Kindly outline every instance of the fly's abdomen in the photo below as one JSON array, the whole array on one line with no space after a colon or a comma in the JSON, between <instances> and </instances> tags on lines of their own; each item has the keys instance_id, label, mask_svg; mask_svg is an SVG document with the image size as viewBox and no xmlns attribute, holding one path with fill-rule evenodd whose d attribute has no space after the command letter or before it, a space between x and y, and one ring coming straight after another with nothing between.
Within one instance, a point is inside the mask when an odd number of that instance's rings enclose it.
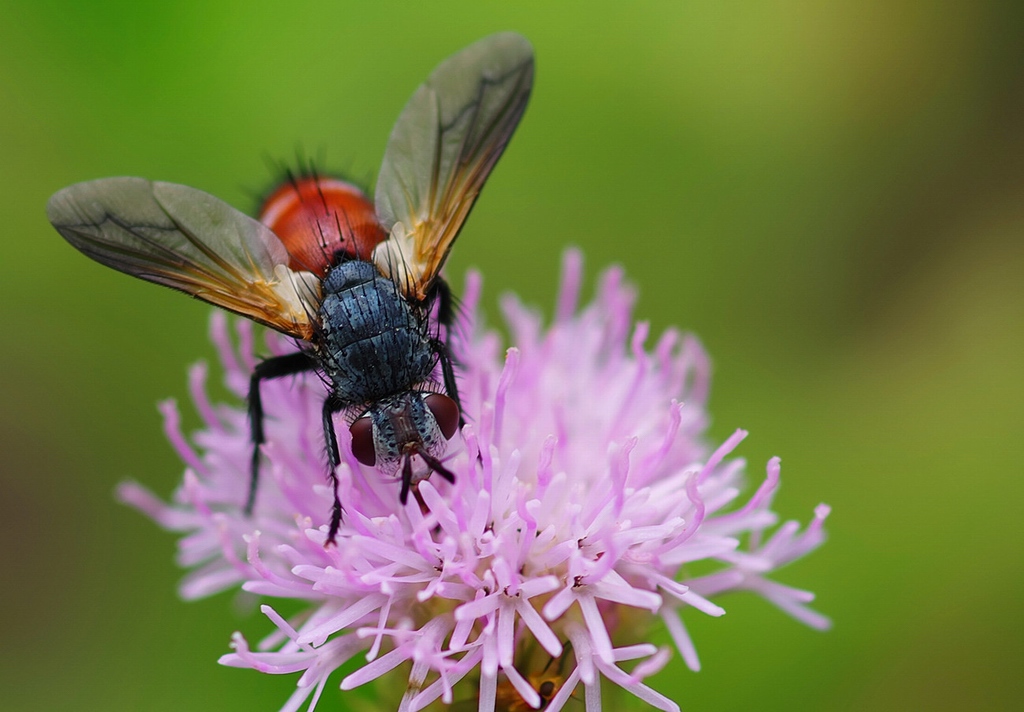
<instances>
[{"instance_id":1,"label":"fly's abdomen","mask_svg":"<svg viewBox=\"0 0 1024 712\"><path fill-rule=\"evenodd\" d=\"M372 263L351 260L333 268L324 281L324 297L320 310L322 332L317 344L326 374L331 381L335 395L348 404L366 403L409 390L430 376L436 359L430 345L428 324L401 295L393 282L381 276Z\"/></svg>"}]
</instances>

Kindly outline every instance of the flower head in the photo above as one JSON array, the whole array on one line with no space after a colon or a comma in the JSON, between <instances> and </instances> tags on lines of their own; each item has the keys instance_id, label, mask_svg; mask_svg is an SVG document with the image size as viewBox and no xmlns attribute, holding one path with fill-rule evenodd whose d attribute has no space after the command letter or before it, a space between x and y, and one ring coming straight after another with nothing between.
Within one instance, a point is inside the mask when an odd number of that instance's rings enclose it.
<instances>
[{"instance_id":1,"label":"flower head","mask_svg":"<svg viewBox=\"0 0 1024 712\"><path fill-rule=\"evenodd\" d=\"M181 588L188 599L237 588L272 599L298 599L304 612L287 619L268 604L261 608L277 630L254 648L237 632L223 664L274 673L301 673L295 693L282 710L316 706L332 672L360 654L366 662L339 681L343 690L381 679L402 679L399 710L419 710L439 700L479 699L479 711L525 704L558 711L572 695L585 698L587 710L599 710L602 678L662 710L679 707L642 681L665 664L671 651L644 642L649 625L661 618L689 668L700 666L680 613L686 609L716 617L725 611L710 599L723 591L750 589L810 626L825 628L829 621L806 607L813 595L769 580L770 572L820 545L828 508L821 504L809 526L779 522L770 505L779 477L779 460L768 462L767 476L749 499L741 501L743 461L729 456L746 434L741 430L715 448L705 443L708 360L697 340L668 331L647 350L648 326L632 322L633 293L616 268L603 274L594 302L579 310L580 257L567 254L557 310L551 327L510 297L502 304L514 346L503 353L500 336L479 324L480 278L471 275L451 346L459 367L459 391L469 423L453 441L444 464L456 475L453 485L434 477L419 483L416 497L399 504L398 480L358 464L349 452L347 428L338 428L345 460L337 473L346 516L334 547L324 547L332 494L325 483L320 419L323 385L313 376L266 382L263 398L268 415L265 471L252 516L244 516L250 443L244 408L211 404L205 393L205 368L191 371L192 396L206 426L188 440L181 434L174 404L162 405L168 435L187 465L184 482L168 505L133 484L123 486L120 496L182 536L178 561L191 570ZM254 363L252 331L241 321L238 348L231 346L225 317L216 315L212 329L231 390L244 397ZM277 355L295 346L271 334L267 347ZM688 576L690 563L711 561L712 574Z\"/></svg>"}]
</instances>

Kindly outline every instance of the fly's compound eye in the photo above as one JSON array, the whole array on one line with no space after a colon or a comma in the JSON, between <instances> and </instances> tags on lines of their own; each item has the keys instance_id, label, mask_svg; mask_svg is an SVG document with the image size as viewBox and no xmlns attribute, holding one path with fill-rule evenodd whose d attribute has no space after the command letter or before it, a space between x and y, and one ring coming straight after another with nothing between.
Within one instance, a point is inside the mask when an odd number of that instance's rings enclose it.
<instances>
[{"instance_id":1,"label":"fly's compound eye","mask_svg":"<svg viewBox=\"0 0 1024 712\"><path fill-rule=\"evenodd\" d=\"M451 439L458 428L460 417L459 407L452 398L441 394L433 393L425 397L424 402L433 415L440 429L446 440Z\"/></svg>"},{"instance_id":2,"label":"fly's compound eye","mask_svg":"<svg viewBox=\"0 0 1024 712\"><path fill-rule=\"evenodd\" d=\"M352 451L357 460L364 465L371 467L376 465L376 451L374 442L372 421L370 417L364 416L354 421L350 427Z\"/></svg>"}]
</instances>

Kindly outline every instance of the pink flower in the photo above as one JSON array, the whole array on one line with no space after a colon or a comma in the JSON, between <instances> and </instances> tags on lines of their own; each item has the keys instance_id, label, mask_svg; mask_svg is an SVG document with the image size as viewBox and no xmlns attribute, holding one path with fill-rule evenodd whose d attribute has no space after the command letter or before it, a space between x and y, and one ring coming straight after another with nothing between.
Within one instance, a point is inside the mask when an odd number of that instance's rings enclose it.
<instances>
[{"instance_id":1,"label":"pink flower","mask_svg":"<svg viewBox=\"0 0 1024 712\"><path fill-rule=\"evenodd\" d=\"M320 416L324 387L315 376L265 382L263 399L268 412L266 458L254 513L244 517L250 443L244 407L211 404L205 393L205 367L191 370L191 394L206 426L188 439L182 434L175 405L162 405L168 435L186 463L184 483L166 505L135 484L123 485L120 497L180 534L179 563L190 570L181 588L186 599L237 588L271 599L300 599L305 611L287 619L268 604L261 608L278 630L253 648L239 632L222 664L274 673L302 673L283 711L316 706L332 672L359 654L366 662L339 681L343 690L381 679L382 709L419 710L436 701L479 700L478 710L502 709L520 697L533 707L559 711L571 695L585 699L587 710L599 710L602 679L665 711L680 707L642 682L667 662L670 652L645 642L645 633L660 617L689 668L699 670L697 654L681 618L684 610L717 617L725 611L711 599L729 590L752 590L807 625L826 629L828 620L807 607L813 596L767 578L777 568L813 550L823 541L824 504L807 527L779 522L770 506L779 478L779 459L768 461L767 476L749 499L741 501L743 461L728 458L747 433L739 431L714 450L705 444L708 359L696 340L669 330L647 351L648 325L632 323L633 291L615 268L602 275L595 302L579 310L580 255L569 252L552 326L510 297L502 303L514 347L502 353L502 338L479 323L480 278L471 274L464 292L464 310L450 340L459 368L459 389L469 424L452 442L445 463L457 477L453 485L436 478L419 483L419 497L400 505L398 481L357 463L348 449L338 473L345 518L335 547L324 547L332 495L326 486ZM225 317L217 312L212 327L230 389L242 399L255 361L251 325L238 322L239 346L231 346ZM687 578L687 563L709 561L712 574ZM273 355L295 346L272 333L266 341Z\"/></svg>"}]
</instances>

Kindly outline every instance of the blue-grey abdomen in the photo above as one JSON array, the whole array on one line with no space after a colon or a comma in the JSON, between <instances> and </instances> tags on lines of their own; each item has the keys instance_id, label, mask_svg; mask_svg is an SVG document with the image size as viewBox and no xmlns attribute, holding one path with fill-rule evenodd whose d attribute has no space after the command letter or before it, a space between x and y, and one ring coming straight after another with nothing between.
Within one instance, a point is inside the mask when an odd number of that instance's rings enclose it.
<instances>
[{"instance_id":1,"label":"blue-grey abdomen","mask_svg":"<svg viewBox=\"0 0 1024 712\"><path fill-rule=\"evenodd\" d=\"M324 295L320 310L321 333L317 344L326 374L332 383L334 394L347 404L366 403L408 390L429 377L437 360L430 344L429 321L416 313L413 306L401 295L396 284L380 274L372 263L357 260L342 263L331 270L323 282Z\"/></svg>"}]
</instances>

